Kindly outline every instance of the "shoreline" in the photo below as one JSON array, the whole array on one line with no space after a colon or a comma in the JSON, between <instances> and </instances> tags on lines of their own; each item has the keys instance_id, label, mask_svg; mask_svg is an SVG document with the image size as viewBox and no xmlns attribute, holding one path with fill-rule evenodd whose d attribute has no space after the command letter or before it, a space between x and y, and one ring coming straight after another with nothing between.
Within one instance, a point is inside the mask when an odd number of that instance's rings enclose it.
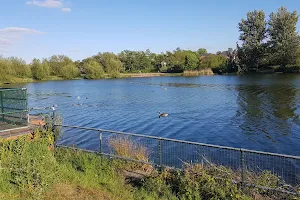
<instances>
[{"instance_id":1,"label":"shoreline","mask_svg":"<svg viewBox=\"0 0 300 200\"><path fill-rule=\"evenodd\" d=\"M0 82L0 87L2 87L6 85L21 84L44 82L51 81L57 81L72 80L76 80L85 79L82 77L71 79L64 79L60 77L55 76L51 76L47 79L43 80L35 80L31 78L16 78L12 81L10 82L8 81L4 82ZM183 73L120 73L120 77L117 78L137 78L150 77L169 76L183 76ZM107 77L105 78L101 78L104 79L112 79L114 78ZM89 80L102 80L100 79L86 79Z\"/></svg>"},{"instance_id":2,"label":"shoreline","mask_svg":"<svg viewBox=\"0 0 300 200\"><path fill-rule=\"evenodd\" d=\"M114 78L107 76L105 78L95 79L88 79L86 80L91 80L112 79L133 78L139 78L160 77L164 77L181 76L188 77L197 76L201 76L222 75L240 75L235 73L227 74L220 74L216 73L212 74L202 74L198 73L196 74L194 73L186 75L183 73L161 73L157 72L159 73L120 73L120 77ZM46 79L42 80L37 80L30 78L14 78L12 81L0 82L0 87L5 87L5 85L22 84L35 83L53 81L77 80L84 79L83 76L72 79L63 79L62 77L54 76L50 76ZM276 75L281 74L297 74L299 73L283 72L268 72L265 71L261 72L250 72L242 74L244 75L257 75L272 74Z\"/></svg>"},{"instance_id":3,"label":"shoreline","mask_svg":"<svg viewBox=\"0 0 300 200\"><path fill-rule=\"evenodd\" d=\"M121 78L135 78L148 77L152 77L167 76L181 76L184 74L182 73L121 73Z\"/></svg>"}]
</instances>

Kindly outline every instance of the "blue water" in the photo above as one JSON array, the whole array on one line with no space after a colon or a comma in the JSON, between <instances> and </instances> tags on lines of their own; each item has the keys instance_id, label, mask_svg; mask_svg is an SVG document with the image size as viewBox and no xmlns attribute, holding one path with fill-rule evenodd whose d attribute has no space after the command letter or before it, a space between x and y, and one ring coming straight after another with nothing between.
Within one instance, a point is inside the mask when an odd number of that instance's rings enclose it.
<instances>
[{"instance_id":1,"label":"blue water","mask_svg":"<svg viewBox=\"0 0 300 200\"><path fill-rule=\"evenodd\" d=\"M300 75L290 75L276 74L278 75L224 76L178 77L162 77L92 80L53 81L19 85L27 88L29 93L29 108L42 108L57 104L57 111L64 116L64 124L69 125L91 127L116 130L206 143L295 155L300 155L300 121L299 117L300 109L299 97L300 93ZM88 146L96 146L99 142L87 135L81 135L78 142ZM158 111L169 113L167 118L158 118ZM67 141L72 139L72 134L61 139Z\"/></svg>"}]
</instances>

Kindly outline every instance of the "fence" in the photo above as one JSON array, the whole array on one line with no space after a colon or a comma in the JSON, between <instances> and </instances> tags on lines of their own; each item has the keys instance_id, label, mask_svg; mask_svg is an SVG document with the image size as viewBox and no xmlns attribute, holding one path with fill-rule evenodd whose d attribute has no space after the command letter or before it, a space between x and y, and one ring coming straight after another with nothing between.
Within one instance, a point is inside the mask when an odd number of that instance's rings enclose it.
<instances>
[{"instance_id":1,"label":"fence","mask_svg":"<svg viewBox=\"0 0 300 200\"><path fill-rule=\"evenodd\" d=\"M26 126L28 125L28 103L27 92L26 88L0 88L0 131Z\"/></svg>"},{"instance_id":2,"label":"fence","mask_svg":"<svg viewBox=\"0 0 300 200\"><path fill-rule=\"evenodd\" d=\"M121 138L132 141L138 146L147 148L148 160L142 160L142 162L151 164L158 166L162 166L182 169L184 163L200 163L207 166L223 166L228 167L236 173L233 182L240 183L244 186L250 186L298 195L299 197L300 173L300 157L280 154L257 151L201 143L172 139L151 136L138 134L100 129L79 127L75 126L57 125L62 133L60 142L56 143L58 147L71 147L99 153L103 155L141 162L130 156L118 156L111 147L111 142L113 138ZM263 177L268 175L272 180L272 177L276 179L276 184L271 180L263 185L258 181Z\"/></svg>"}]
</instances>

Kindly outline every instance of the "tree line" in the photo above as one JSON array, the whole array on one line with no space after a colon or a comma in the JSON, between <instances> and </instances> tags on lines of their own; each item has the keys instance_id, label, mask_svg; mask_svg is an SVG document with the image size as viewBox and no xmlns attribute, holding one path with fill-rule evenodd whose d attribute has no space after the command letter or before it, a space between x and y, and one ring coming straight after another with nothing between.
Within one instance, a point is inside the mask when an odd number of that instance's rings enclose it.
<instances>
[{"instance_id":1,"label":"tree line","mask_svg":"<svg viewBox=\"0 0 300 200\"><path fill-rule=\"evenodd\" d=\"M59 77L63 79L72 79L83 76L84 78L91 79L96 79L108 77L116 78L120 76L121 73L146 73L151 72L174 73L180 73L186 70L195 70L207 68L226 68L228 65L227 53L233 50L218 52L218 54L209 54L206 49L202 48L196 51L184 50L178 48L172 52L159 53L159 54L154 53L149 50L143 51L135 51L125 50L117 54L109 52L99 53L98 54L79 61L72 61L72 59L64 55L54 55L49 58L40 60L35 58L29 65L21 58L12 57L6 58L0 56L0 81L9 82L19 78L31 78L37 80L46 80L52 77Z\"/></svg>"},{"instance_id":2,"label":"tree line","mask_svg":"<svg viewBox=\"0 0 300 200\"><path fill-rule=\"evenodd\" d=\"M297 24L299 16L296 11L290 12L285 7L280 7L277 11L270 14L268 19L266 19L266 13L262 10L256 10L247 13L247 19L242 19L238 26L239 28L241 45L237 45L237 55L240 72L257 71L273 66L277 66L281 70L285 71L289 69L293 69L299 72L300 60L300 37L297 31Z\"/></svg>"},{"instance_id":3,"label":"tree line","mask_svg":"<svg viewBox=\"0 0 300 200\"><path fill-rule=\"evenodd\" d=\"M216 54L208 53L205 48L200 48L196 51L186 50L178 48L171 52L154 53L149 50L143 51L137 51L125 50L117 54L109 52L99 53L98 54L79 61L75 61L64 55L55 55L45 59L33 59L31 63L27 64L23 59L14 57L6 58L0 56L0 81L9 82L19 78L31 78L37 80L46 80L52 76L64 79L72 79L82 76L88 79L95 79L107 77L119 77L121 73L140 73L157 72L180 73L189 70L198 70L210 68L216 73L246 73L252 71L258 71L268 69L274 69L284 71L300 72L300 39L296 27L299 17L296 11L290 12L285 8L281 6L276 12L272 12L267 20L263 10L255 10L247 13L246 19L242 19L238 26L240 34L239 41L235 49L230 48L226 51L218 51Z\"/></svg>"}]
</instances>

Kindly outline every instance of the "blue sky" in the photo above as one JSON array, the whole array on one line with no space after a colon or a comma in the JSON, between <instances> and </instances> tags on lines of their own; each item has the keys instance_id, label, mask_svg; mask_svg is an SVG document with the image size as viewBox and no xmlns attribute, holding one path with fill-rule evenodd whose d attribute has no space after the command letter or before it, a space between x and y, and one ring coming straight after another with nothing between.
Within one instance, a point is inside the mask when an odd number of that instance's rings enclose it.
<instances>
[{"instance_id":1,"label":"blue sky","mask_svg":"<svg viewBox=\"0 0 300 200\"><path fill-rule=\"evenodd\" d=\"M134 50L144 50L149 49L154 52L171 51L178 47L185 49L195 50L199 48L204 48L213 53L219 50L225 50L229 47L235 47L239 35L237 25L241 18L245 17L247 12L256 9L263 9L269 16L269 12L275 11L281 6L285 6L291 11L300 9L300 1L294 0L204 0L130 0L114 1L102 0L11 0L1 2L0 21L0 53L4 56L16 56L24 58L28 63L34 58L47 58L54 54L65 54L76 60L91 56L99 52L109 51L117 53L125 49Z\"/></svg>"}]
</instances>

